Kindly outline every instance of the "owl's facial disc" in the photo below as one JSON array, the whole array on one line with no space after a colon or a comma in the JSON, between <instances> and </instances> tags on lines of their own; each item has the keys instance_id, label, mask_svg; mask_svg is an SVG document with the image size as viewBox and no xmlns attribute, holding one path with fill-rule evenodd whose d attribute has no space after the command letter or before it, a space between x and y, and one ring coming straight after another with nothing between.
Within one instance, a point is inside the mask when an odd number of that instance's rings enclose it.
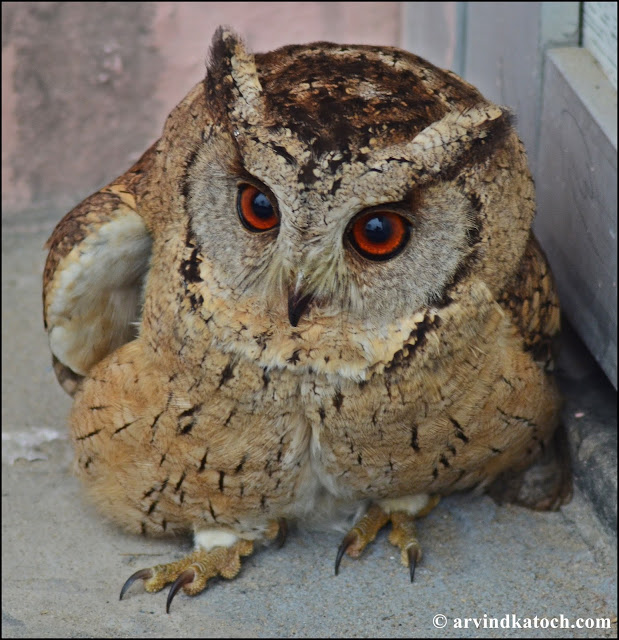
<instances>
[{"instance_id":1,"label":"owl's facial disc","mask_svg":"<svg viewBox=\"0 0 619 640\"><path fill-rule=\"evenodd\" d=\"M391 210L383 205L366 208L354 215L346 227L341 244L345 251L354 252L363 259L369 262L385 262L399 255L409 242L412 224L404 212L396 211L397 205ZM276 240L280 224L280 215L277 199L270 189L252 177L247 177L248 182L242 181L238 184L236 207L239 220L242 226L252 234L267 235L272 241ZM287 308L289 324L293 327L297 327L300 320L309 309L318 294L316 278L319 266L315 261L305 277L302 268L296 275L290 274L287 289Z\"/></svg>"}]
</instances>

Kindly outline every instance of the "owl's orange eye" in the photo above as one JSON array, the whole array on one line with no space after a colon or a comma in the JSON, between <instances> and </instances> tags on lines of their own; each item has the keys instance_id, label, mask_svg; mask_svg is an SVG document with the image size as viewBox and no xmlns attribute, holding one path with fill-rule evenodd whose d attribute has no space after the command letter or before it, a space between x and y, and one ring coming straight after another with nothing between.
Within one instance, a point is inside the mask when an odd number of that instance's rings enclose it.
<instances>
[{"instance_id":1,"label":"owl's orange eye","mask_svg":"<svg viewBox=\"0 0 619 640\"><path fill-rule=\"evenodd\" d=\"M244 226L251 231L258 232L263 232L275 228L280 222L273 205L267 196L256 187L250 184L244 184L239 187L237 202L237 208L240 219Z\"/></svg>"},{"instance_id":2,"label":"owl's orange eye","mask_svg":"<svg viewBox=\"0 0 619 640\"><path fill-rule=\"evenodd\" d=\"M387 211L373 211L361 216L355 220L349 230L349 238L355 249L365 258L376 261L388 260L398 254L404 247L408 241L410 234L410 223L403 217L393 212Z\"/></svg>"}]
</instances>

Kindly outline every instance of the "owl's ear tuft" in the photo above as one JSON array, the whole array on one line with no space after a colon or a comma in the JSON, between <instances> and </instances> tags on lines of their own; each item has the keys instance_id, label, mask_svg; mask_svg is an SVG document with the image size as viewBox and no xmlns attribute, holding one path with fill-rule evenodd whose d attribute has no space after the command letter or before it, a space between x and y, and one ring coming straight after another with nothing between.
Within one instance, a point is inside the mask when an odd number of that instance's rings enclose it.
<instances>
[{"instance_id":1,"label":"owl's ear tuft","mask_svg":"<svg viewBox=\"0 0 619 640\"><path fill-rule=\"evenodd\" d=\"M426 176L435 176L439 174L444 180L451 180L458 176L465 168L482 163L504 145L506 140L513 131L514 116L509 109L486 102L482 102L462 109L453 109L442 118L429 125L410 142L411 153L416 154Z\"/></svg>"},{"instance_id":2,"label":"owl's ear tuft","mask_svg":"<svg viewBox=\"0 0 619 640\"><path fill-rule=\"evenodd\" d=\"M229 60L234 54L237 47L243 47L242 39L229 27L221 25L217 28L212 38L210 54L211 65L217 66L221 66L223 60Z\"/></svg>"},{"instance_id":3,"label":"owl's ear tuft","mask_svg":"<svg viewBox=\"0 0 619 640\"><path fill-rule=\"evenodd\" d=\"M226 27L219 27L214 34L208 63L205 81L207 99L211 106L220 105L235 124L254 124L261 119L264 111L262 88L256 66L254 55L248 51L239 36Z\"/></svg>"}]
</instances>

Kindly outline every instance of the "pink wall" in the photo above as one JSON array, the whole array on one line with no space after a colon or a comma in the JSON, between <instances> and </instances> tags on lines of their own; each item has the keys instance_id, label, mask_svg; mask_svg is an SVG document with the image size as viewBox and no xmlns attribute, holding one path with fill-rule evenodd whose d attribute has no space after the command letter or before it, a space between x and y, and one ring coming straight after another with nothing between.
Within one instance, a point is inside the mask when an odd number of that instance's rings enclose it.
<instances>
[{"instance_id":1,"label":"pink wall","mask_svg":"<svg viewBox=\"0 0 619 640\"><path fill-rule=\"evenodd\" d=\"M122 172L158 137L168 112L204 74L204 63L214 29L221 24L229 25L242 35L253 50L264 51L286 44L324 40L397 46L400 41L401 2L214 2L192 3L159 2L25 3L3 3L2 110L2 197L3 219L30 214L57 216Z\"/></svg>"}]
</instances>

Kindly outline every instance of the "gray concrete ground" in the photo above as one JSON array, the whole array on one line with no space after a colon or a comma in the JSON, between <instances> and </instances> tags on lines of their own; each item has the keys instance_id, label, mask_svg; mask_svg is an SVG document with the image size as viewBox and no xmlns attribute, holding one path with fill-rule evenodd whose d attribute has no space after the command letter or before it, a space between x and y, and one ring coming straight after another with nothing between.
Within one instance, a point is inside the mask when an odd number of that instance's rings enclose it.
<instances>
[{"instance_id":1,"label":"gray concrete ground","mask_svg":"<svg viewBox=\"0 0 619 640\"><path fill-rule=\"evenodd\" d=\"M333 562L341 533L292 531L284 549L266 548L246 559L237 579L214 581L206 591L193 599L179 593L168 616L164 612L166 593L148 594L136 583L121 603L117 598L123 581L137 569L177 558L190 549L190 540L153 540L126 535L101 519L81 497L78 481L70 473L71 455L65 423L71 401L55 382L42 324L40 280L44 258L42 246L54 223L44 215L28 217L28 227L14 222L3 227L2 269L2 394L3 442L2 487L2 637L458 637L617 637L616 534L612 528L616 512L616 479L609 476L617 460L609 449L616 440L616 418L602 384L587 370L574 374L567 408L577 473L587 494L577 488L572 502L555 513L537 513L513 506L496 506L490 498L459 495L445 499L419 526L424 555L412 586L384 532L358 561L344 558L339 576L333 576ZM527 618L566 618L570 623L610 620L610 629L491 629L482 627L513 613L524 627ZM466 618L477 618L481 628L460 629ZM445 628L437 628L432 620L445 615ZM585 419L586 431L579 430L578 421Z\"/></svg>"}]
</instances>

